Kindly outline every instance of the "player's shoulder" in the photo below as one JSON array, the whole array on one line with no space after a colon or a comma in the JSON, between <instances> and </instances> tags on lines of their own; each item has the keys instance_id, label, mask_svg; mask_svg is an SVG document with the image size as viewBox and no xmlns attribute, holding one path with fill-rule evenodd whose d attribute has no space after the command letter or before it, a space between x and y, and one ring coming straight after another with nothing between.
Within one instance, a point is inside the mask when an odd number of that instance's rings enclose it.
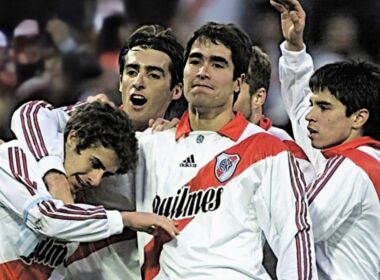
<instances>
[{"instance_id":1,"label":"player's shoulder","mask_svg":"<svg viewBox=\"0 0 380 280\"><path fill-rule=\"evenodd\" d=\"M260 152L268 156L277 154L284 151L288 150L287 146L277 137L273 135L267 131L254 124L249 124L246 129L245 133L246 139L242 141L246 141L256 152Z\"/></svg>"},{"instance_id":2,"label":"player's shoulder","mask_svg":"<svg viewBox=\"0 0 380 280\"><path fill-rule=\"evenodd\" d=\"M136 138L138 139L139 147L142 148L147 146L154 145L161 143L167 143L173 141L175 141L175 129L177 128L173 128L162 131L157 132L152 130L150 127L142 132L136 132Z\"/></svg>"},{"instance_id":3,"label":"player's shoulder","mask_svg":"<svg viewBox=\"0 0 380 280\"><path fill-rule=\"evenodd\" d=\"M268 131L269 133L278 138L282 141L286 140L287 141L294 141L292 137L289 135L287 131L283 129L278 127L272 126Z\"/></svg>"},{"instance_id":4,"label":"player's shoulder","mask_svg":"<svg viewBox=\"0 0 380 280\"><path fill-rule=\"evenodd\" d=\"M21 153L30 155L29 154L29 150L21 141L17 140L11 140L0 145L0 149L1 153L6 152L4 153L9 153L10 151L15 150L19 151Z\"/></svg>"}]
</instances>

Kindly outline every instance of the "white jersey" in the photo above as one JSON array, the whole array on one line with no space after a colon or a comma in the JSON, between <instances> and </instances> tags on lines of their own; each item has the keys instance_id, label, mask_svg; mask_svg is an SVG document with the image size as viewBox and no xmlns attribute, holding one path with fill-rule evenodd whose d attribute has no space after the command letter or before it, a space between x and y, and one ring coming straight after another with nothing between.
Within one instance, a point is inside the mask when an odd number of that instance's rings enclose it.
<instances>
[{"instance_id":1,"label":"white jersey","mask_svg":"<svg viewBox=\"0 0 380 280\"><path fill-rule=\"evenodd\" d=\"M67 275L65 279L79 279L83 278L95 280L109 279L113 280L124 279L141 279L140 264L138 257L136 232L124 231L123 233L94 243L81 243L77 249L67 262ZM57 143L64 133L64 129L72 111L83 104L55 109L44 101L33 101L25 104L16 111L12 118L12 129L18 139L25 143L38 161L38 166L43 174L52 169L58 170L65 174L61 157L63 146ZM107 209L116 209L122 211L135 211L135 198L132 173L124 175L117 175L103 179L100 187L86 190L79 199L94 205L102 205Z\"/></svg>"},{"instance_id":2,"label":"white jersey","mask_svg":"<svg viewBox=\"0 0 380 280\"><path fill-rule=\"evenodd\" d=\"M310 106L310 98L311 92L309 86L309 80L314 71L313 61L310 55L306 53L306 49L300 52L292 52L285 49L285 42L280 45L282 56L279 62L279 76L281 84L281 94L285 108L287 112L292 125L293 133L297 144L301 146L316 170L320 170L324 165L326 160L320 152L320 151L313 148L307 134L307 122L305 117L309 110Z\"/></svg>"},{"instance_id":3,"label":"white jersey","mask_svg":"<svg viewBox=\"0 0 380 280\"><path fill-rule=\"evenodd\" d=\"M319 279L379 279L380 271L380 206L379 202L380 186L379 174L380 170L380 143L368 137L362 137L349 142L323 151L323 156L320 151L312 148L310 141L307 137L306 122L304 118L308 111L310 90L307 85L313 70L313 63L311 57L307 54L305 49L299 52L291 52L286 50L282 43L281 48L283 55L280 60L280 76L282 84L282 94L287 111L292 122L296 142L304 149L317 168L317 177L307 190L311 216L313 223Z\"/></svg>"},{"instance_id":4,"label":"white jersey","mask_svg":"<svg viewBox=\"0 0 380 280\"><path fill-rule=\"evenodd\" d=\"M120 211L107 211L101 206L95 206L83 204L65 205L60 201L52 198L42 180L42 174L34 157L19 141L16 140L0 145L0 271L0 279L4 280L29 279L62 279L69 256L76 250L78 244L67 242L86 242L99 240L122 232L123 224Z\"/></svg>"},{"instance_id":5,"label":"white jersey","mask_svg":"<svg viewBox=\"0 0 380 280\"><path fill-rule=\"evenodd\" d=\"M303 150L285 130L277 127L272 126L272 121L268 117L262 116L260 120L258 125L272 135L276 137L284 143L296 158L299 164L299 166L305 178L306 184L307 185L313 181L315 177L315 171L313 166L310 162L307 156Z\"/></svg>"},{"instance_id":6,"label":"white jersey","mask_svg":"<svg viewBox=\"0 0 380 280\"><path fill-rule=\"evenodd\" d=\"M263 239L265 237L278 258L277 274L280 279L316 279L313 239L307 204L304 198L304 178L297 165L295 159L281 142L257 126L249 123L239 112L236 117L219 132L201 131L191 131L187 113L183 116L177 128L140 138L140 152L146 167L142 175L144 181L144 188L136 188L136 206L138 211L152 211L176 220L181 233L173 240L161 235L154 238L143 233L138 233L140 257L144 260L143 270L145 279L271 279L262 265Z\"/></svg>"}]
</instances>

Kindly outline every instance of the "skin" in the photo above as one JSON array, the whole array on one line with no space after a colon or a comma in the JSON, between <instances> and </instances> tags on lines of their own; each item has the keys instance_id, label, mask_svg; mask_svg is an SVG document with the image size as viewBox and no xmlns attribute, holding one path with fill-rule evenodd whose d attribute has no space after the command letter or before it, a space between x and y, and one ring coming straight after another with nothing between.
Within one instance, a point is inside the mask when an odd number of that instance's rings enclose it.
<instances>
[{"instance_id":1,"label":"skin","mask_svg":"<svg viewBox=\"0 0 380 280\"><path fill-rule=\"evenodd\" d=\"M65 146L65 157L64 166L67 176L67 180L71 186L71 192L81 191L84 188L89 188L98 187L103 178L115 174L120 167L120 163L118 157L114 151L101 145L96 145L81 151L79 153L75 150L78 140L75 131L71 131L68 136ZM153 213L135 212L122 211L121 214L123 225L137 231L143 231L150 234L157 235L159 230L162 230L172 238L179 234L178 230L175 223L163 216L160 216Z\"/></svg>"},{"instance_id":2,"label":"skin","mask_svg":"<svg viewBox=\"0 0 380 280\"><path fill-rule=\"evenodd\" d=\"M117 155L112 149L99 145L91 147L81 151L78 153L75 149L77 142L77 137L75 131L71 131L69 134L65 149L65 157L64 166L68 180L72 187L72 191L75 192L84 188L98 187L102 178L115 174L118 169L120 164Z\"/></svg>"},{"instance_id":3,"label":"skin","mask_svg":"<svg viewBox=\"0 0 380 280\"><path fill-rule=\"evenodd\" d=\"M361 109L354 113L350 116L346 118L346 107L327 90L313 92L310 102L311 106L309 113L305 117L308 122L309 137L314 148L320 149L324 149L348 142L363 135L363 128L369 116L369 112L365 109ZM283 35L286 41L285 48L291 51L301 51L304 46L303 34L306 20L306 14L298 0L282 0L284 5L278 3L272 0L270 2L275 9L281 13L281 25Z\"/></svg>"},{"instance_id":4,"label":"skin","mask_svg":"<svg viewBox=\"0 0 380 280\"><path fill-rule=\"evenodd\" d=\"M235 101L233 109L236 111L240 112L244 115L246 119L255 124L259 124L261 116L263 115L263 106L265 102L266 98L266 90L263 88L258 89L255 93L251 94L250 91L250 87L248 83L244 82L241 88L240 92L236 101Z\"/></svg>"},{"instance_id":5,"label":"skin","mask_svg":"<svg viewBox=\"0 0 380 280\"><path fill-rule=\"evenodd\" d=\"M234 64L233 66L231 51L221 43L215 44L211 42L197 39L194 43L192 47L184 69L184 94L189 103L189 109L190 123L193 130L206 130L217 131L229 122L233 117L232 102L233 104L233 92L239 91L242 80L245 77L240 77L233 81L233 76Z\"/></svg>"},{"instance_id":6,"label":"skin","mask_svg":"<svg viewBox=\"0 0 380 280\"><path fill-rule=\"evenodd\" d=\"M124 71L119 84L119 89L122 94L122 109L129 115L136 130L143 130L148 127L148 123L150 119L155 119L163 117L171 101L179 99L182 93L182 89L181 85L177 85L172 89L170 89L171 75L169 69L171 61L170 57L166 54L160 51L151 49L143 49L140 47L134 47L126 54L125 61L126 61ZM131 101L132 94L147 99L146 104L140 105L134 105Z\"/></svg>"},{"instance_id":7,"label":"skin","mask_svg":"<svg viewBox=\"0 0 380 280\"><path fill-rule=\"evenodd\" d=\"M326 89L322 91L314 92L310 99L310 112L304 117L308 122L309 137L314 148L323 149L342 144L359 137L363 134L362 128L368 117L368 111L364 109L353 113L350 117L346 117L346 107Z\"/></svg>"},{"instance_id":8,"label":"skin","mask_svg":"<svg viewBox=\"0 0 380 280\"><path fill-rule=\"evenodd\" d=\"M281 4L272 0L269 2L275 9L281 13L281 24L283 36L286 41L286 49L293 51L299 51L303 49L304 42L303 39L303 34L305 26L306 18L306 14L299 2L296 0L283 0L284 5Z\"/></svg>"}]
</instances>

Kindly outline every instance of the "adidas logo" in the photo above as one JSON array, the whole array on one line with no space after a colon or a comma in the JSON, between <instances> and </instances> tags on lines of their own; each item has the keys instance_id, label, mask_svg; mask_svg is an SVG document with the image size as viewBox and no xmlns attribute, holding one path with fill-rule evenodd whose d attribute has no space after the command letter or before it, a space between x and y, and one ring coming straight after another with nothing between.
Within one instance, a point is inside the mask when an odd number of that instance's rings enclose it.
<instances>
[{"instance_id":1,"label":"adidas logo","mask_svg":"<svg viewBox=\"0 0 380 280\"><path fill-rule=\"evenodd\" d=\"M181 167L195 167L198 165L195 163L194 156L195 155L190 155L192 156L187 157L183 162L178 165Z\"/></svg>"}]
</instances>

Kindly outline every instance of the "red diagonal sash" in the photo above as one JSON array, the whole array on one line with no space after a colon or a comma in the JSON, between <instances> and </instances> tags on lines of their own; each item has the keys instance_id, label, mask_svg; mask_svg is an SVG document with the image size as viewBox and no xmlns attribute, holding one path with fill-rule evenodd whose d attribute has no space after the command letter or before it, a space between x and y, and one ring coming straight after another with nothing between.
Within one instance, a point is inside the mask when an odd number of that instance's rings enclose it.
<instances>
[{"instance_id":1,"label":"red diagonal sash","mask_svg":"<svg viewBox=\"0 0 380 280\"><path fill-rule=\"evenodd\" d=\"M238 176L250 166L256 162L270 156L275 155L287 149L287 147L280 141L268 134L264 133L259 133L249 137L243 141L221 153L199 170L196 176L187 184L190 193L200 190L205 190L211 188L217 188L225 185L232 179ZM153 238L144 248L144 264L142 268L143 279L147 280L151 280L158 274L160 269L159 263L159 259L164 243L171 241L170 237L161 230L158 235ZM217 157L223 153L230 155L243 155L237 165L234 174L222 183L215 176L214 171L216 167ZM186 227L193 219L194 217L182 219L177 221L177 227L180 231Z\"/></svg>"}]
</instances>

